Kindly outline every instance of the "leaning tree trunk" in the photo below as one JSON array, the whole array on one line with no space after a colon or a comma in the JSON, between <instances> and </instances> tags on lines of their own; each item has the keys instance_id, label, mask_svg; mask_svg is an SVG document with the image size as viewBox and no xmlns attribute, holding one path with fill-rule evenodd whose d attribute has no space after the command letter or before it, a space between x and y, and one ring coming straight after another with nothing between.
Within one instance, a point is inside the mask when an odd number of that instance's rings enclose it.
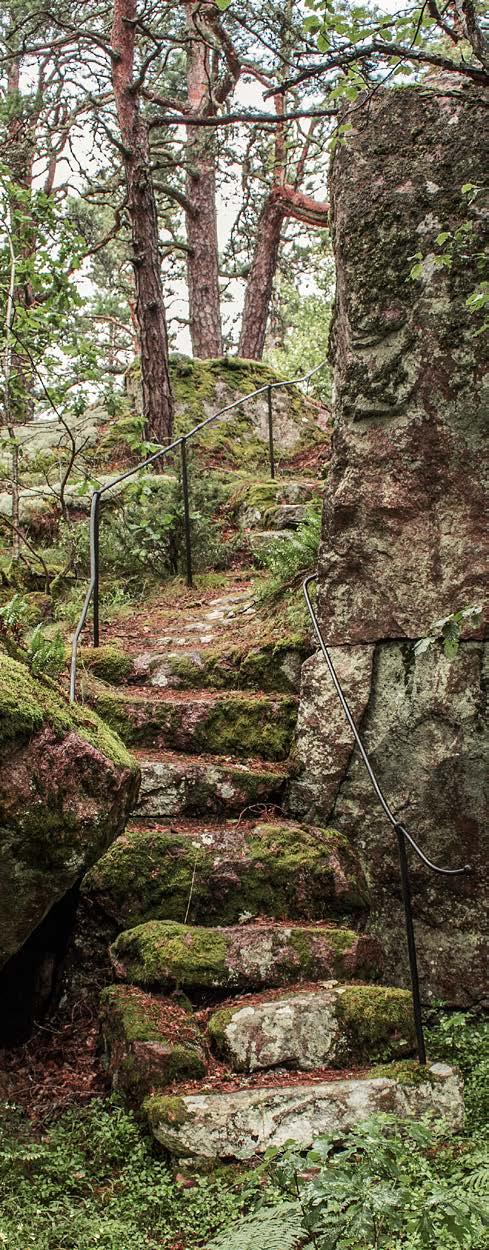
<instances>
[{"instance_id":1,"label":"leaning tree trunk","mask_svg":"<svg viewBox=\"0 0 489 1250\"><path fill-rule=\"evenodd\" d=\"M189 206L186 213L186 228L188 248L187 261L190 330L194 357L206 358L221 356L223 350L220 308L216 199L216 168L214 138L202 128L189 126L187 132L186 161L187 165L186 194ZM187 56L187 78L188 102L192 112L198 114L208 100L211 69L209 63L209 50L194 20L196 6L191 4L187 6L187 21L189 38Z\"/></svg>"},{"instance_id":2,"label":"leaning tree trunk","mask_svg":"<svg viewBox=\"0 0 489 1250\"><path fill-rule=\"evenodd\" d=\"M127 189L127 214L130 222L135 288L135 310L140 341L143 409L146 437L160 442L172 436L173 406L169 373L168 340L161 274L157 211L152 178L147 128L140 114L138 97L133 85L136 10L136 0L114 0L112 35L111 42L117 57L113 62L112 77L121 138L123 160Z\"/></svg>"},{"instance_id":3,"label":"leaning tree trunk","mask_svg":"<svg viewBox=\"0 0 489 1250\"><path fill-rule=\"evenodd\" d=\"M274 277L276 272L284 211L283 205L273 190L265 202L258 222L256 247L246 288L239 346L239 357L251 359L262 359Z\"/></svg>"}]
</instances>

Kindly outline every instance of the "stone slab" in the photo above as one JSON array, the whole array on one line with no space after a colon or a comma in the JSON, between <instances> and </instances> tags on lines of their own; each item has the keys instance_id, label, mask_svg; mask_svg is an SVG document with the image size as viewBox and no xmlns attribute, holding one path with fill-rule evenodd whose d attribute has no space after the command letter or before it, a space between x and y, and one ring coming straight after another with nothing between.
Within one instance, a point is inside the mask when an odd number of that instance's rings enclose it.
<instances>
[{"instance_id":1,"label":"stone slab","mask_svg":"<svg viewBox=\"0 0 489 1250\"><path fill-rule=\"evenodd\" d=\"M425 1080L417 1071L414 1083L384 1076L346 1079L314 1084L301 1083L293 1086L242 1090L236 1092L152 1098L146 1101L145 1108L154 1137L174 1156L201 1160L248 1160L272 1147L280 1147L290 1140L307 1149L319 1135L330 1132L347 1131L370 1116L383 1112L394 1114L401 1119L417 1119L430 1112L446 1123L448 1130L454 1133L462 1130L464 1117L462 1083L456 1070L438 1062L427 1068Z\"/></svg>"}]
</instances>

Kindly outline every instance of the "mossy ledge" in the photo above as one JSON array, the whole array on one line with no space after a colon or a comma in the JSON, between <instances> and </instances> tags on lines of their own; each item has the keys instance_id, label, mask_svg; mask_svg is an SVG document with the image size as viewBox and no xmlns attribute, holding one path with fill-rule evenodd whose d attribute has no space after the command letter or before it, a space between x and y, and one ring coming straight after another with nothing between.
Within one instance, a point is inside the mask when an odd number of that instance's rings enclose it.
<instances>
[{"instance_id":1,"label":"mossy ledge","mask_svg":"<svg viewBox=\"0 0 489 1250\"><path fill-rule=\"evenodd\" d=\"M0 745L5 747L19 740L27 740L47 724L60 739L73 731L118 767L137 771L136 762L119 739L94 712L76 705L70 705L67 697L51 681L34 678L27 666L0 653Z\"/></svg>"},{"instance_id":2,"label":"mossy ledge","mask_svg":"<svg viewBox=\"0 0 489 1250\"><path fill-rule=\"evenodd\" d=\"M381 971L382 951L377 941L366 935L332 926L303 926L280 924L239 925L227 928L207 928L160 921L151 921L120 934L109 951L117 978L145 987L166 989L180 986L199 995L209 989L229 991L268 988L331 977L376 979Z\"/></svg>"}]
</instances>

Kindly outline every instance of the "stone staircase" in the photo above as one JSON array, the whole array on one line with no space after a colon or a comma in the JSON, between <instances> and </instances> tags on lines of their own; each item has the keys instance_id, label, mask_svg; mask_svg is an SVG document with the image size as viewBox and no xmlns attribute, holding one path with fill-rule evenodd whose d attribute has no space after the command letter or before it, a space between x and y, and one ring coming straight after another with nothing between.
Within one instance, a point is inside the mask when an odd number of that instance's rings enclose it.
<instances>
[{"instance_id":1,"label":"stone staircase","mask_svg":"<svg viewBox=\"0 0 489 1250\"><path fill-rule=\"evenodd\" d=\"M144 1112L155 1136L173 1156L196 1161L247 1159L292 1137L306 1146L321 1132L348 1127L378 1110L414 1117L434 1110L456 1129L462 1124L463 1104L459 1080L451 1068L436 1063L423 1070L414 1059L415 1038L409 991L382 985L383 953L380 941L366 932L370 896L364 869L347 837L334 830L309 827L291 819L286 810L290 759L297 716L301 664L313 647L304 631L285 636L278 622L255 611L252 576L235 570L213 594L182 590L180 602L164 600L151 610L109 628L109 642L96 653L85 653L84 696L131 746L141 763L142 783L137 808L127 829L84 878L81 892L86 924L108 943L113 982L102 991L101 1018L107 1064L115 1087ZM291 491L281 508L300 508L300 481ZM263 535L261 513L250 520Z\"/></svg>"}]
</instances>

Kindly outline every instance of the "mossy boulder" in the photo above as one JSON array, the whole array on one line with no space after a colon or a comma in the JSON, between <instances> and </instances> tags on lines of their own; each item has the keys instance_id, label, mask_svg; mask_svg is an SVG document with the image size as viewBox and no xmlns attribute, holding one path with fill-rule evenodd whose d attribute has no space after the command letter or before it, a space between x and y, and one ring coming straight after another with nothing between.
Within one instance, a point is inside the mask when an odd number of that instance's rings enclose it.
<instances>
[{"instance_id":1,"label":"mossy boulder","mask_svg":"<svg viewBox=\"0 0 489 1250\"><path fill-rule=\"evenodd\" d=\"M209 1020L209 1036L216 1052L229 1061L235 1071L248 1072L284 1066L306 1070L324 1067L341 1067L410 1053L414 1051L415 1037L411 998L409 992L376 985L342 985L332 982L309 989L239 1000L215 1012Z\"/></svg>"},{"instance_id":2,"label":"mossy boulder","mask_svg":"<svg viewBox=\"0 0 489 1250\"><path fill-rule=\"evenodd\" d=\"M141 763L142 779L138 811L143 819L160 820L170 817L217 814L242 813L246 809L278 804L282 800L287 775L286 766L279 762L271 764L261 760L231 760L227 757L177 755L167 752L154 759L148 751L149 758Z\"/></svg>"},{"instance_id":3,"label":"mossy boulder","mask_svg":"<svg viewBox=\"0 0 489 1250\"><path fill-rule=\"evenodd\" d=\"M211 424L198 436L198 453L205 463L205 458L235 466L265 466L268 455L268 404L266 387L278 381L277 375L266 363L229 357L202 360L174 354L169 362L175 405L175 434L186 433L207 417L263 388L260 394L244 403ZM317 407L297 388L283 387L273 391L274 440L276 449L283 455L323 440L325 436L318 423ZM126 392L131 406L137 412L142 412L140 367L136 361L125 375Z\"/></svg>"},{"instance_id":4,"label":"mossy boulder","mask_svg":"<svg viewBox=\"0 0 489 1250\"><path fill-rule=\"evenodd\" d=\"M101 991L100 1016L108 1070L111 1076L113 1089L124 1092L133 1102L139 1101L152 1090L163 1089L176 1080L197 1079L206 1073L206 1061L202 1037L197 1023L192 1014L170 999L152 997L131 986L112 985Z\"/></svg>"},{"instance_id":5,"label":"mossy boulder","mask_svg":"<svg viewBox=\"0 0 489 1250\"><path fill-rule=\"evenodd\" d=\"M186 916L193 923L235 924L242 914L314 920L367 908L366 881L346 839L333 830L311 829L288 823L262 823L248 828L236 822L224 828L203 825L189 833L158 829L125 831L86 875L82 888L85 898L113 921L119 929L151 919L182 921Z\"/></svg>"},{"instance_id":6,"label":"mossy boulder","mask_svg":"<svg viewBox=\"0 0 489 1250\"><path fill-rule=\"evenodd\" d=\"M170 988L176 986L200 993L207 990L251 990L334 977L348 978L355 976L375 979L381 970L382 954L379 942L351 930L322 926L289 926L275 923L236 926L227 928L205 928L165 922L151 921L120 934L111 948L111 958L117 977L144 987Z\"/></svg>"},{"instance_id":7,"label":"mossy boulder","mask_svg":"<svg viewBox=\"0 0 489 1250\"><path fill-rule=\"evenodd\" d=\"M53 683L35 679L24 664L0 654L0 862L0 964L20 948L50 909L107 848L123 828L138 793L139 769L122 743L93 712L70 704Z\"/></svg>"},{"instance_id":8,"label":"mossy boulder","mask_svg":"<svg viewBox=\"0 0 489 1250\"><path fill-rule=\"evenodd\" d=\"M267 760L286 759L290 749L297 716L297 700L291 697L271 697L231 693L212 697L178 698L174 695L147 691L142 694L130 690L115 692L98 685L89 689L88 696L90 703L127 744L195 753L228 754L247 757L260 756Z\"/></svg>"}]
</instances>

